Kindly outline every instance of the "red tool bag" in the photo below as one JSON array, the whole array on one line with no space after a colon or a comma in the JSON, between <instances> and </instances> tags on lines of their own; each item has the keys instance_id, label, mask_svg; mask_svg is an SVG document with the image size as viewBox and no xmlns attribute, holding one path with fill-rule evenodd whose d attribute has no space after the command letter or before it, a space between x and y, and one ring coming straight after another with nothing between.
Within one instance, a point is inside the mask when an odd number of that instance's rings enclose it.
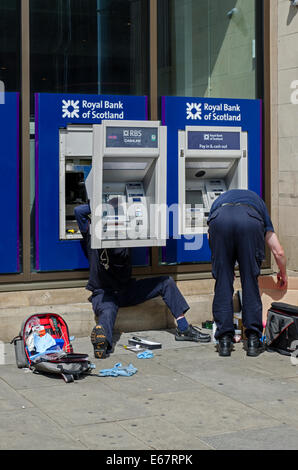
<instances>
[{"instance_id":1,"label":"red tool bag","mask_svg":"<svg viewBox=\"0 0 298 470\"><path fill-rule=\"evenodd\" d=\"M74 353L72 345L70 341L68 325L60 315L53 313L38 313L30 316L26 318L21 327L19 335L11 341L15 348L16 363L18 368L30 368L34 373L56 374L61 375L66 383L72 382L83 374L89 373L95 366L89 362L88 355Z\"/></svg>"}]
</instances>

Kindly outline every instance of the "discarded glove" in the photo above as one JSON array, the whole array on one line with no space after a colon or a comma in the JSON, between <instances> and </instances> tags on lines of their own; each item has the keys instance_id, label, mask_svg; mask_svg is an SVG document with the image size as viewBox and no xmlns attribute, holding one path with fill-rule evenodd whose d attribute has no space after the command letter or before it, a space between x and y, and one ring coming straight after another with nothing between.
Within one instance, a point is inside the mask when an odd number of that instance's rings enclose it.
<instances>
[{"instance_id":1,"label":"discarded glove","mask_svg":"<svg viewBox=\"0 0 298 470\"><path fill-rule=\"evenodd\" d=\"M150 350L146 350L142 352L141 351L138 355L137 353L137 358L140 359L146 359L153 358L154 356L154 355Z\"/></svg>"},{"instance_id":2,"label":"discarded glove","mask_svg":"<svg viewBox=\"0 0 298 470\"><path fill-rule=\"evenodd\" d=\"M52 336L47 333L44 336L40 337L36 334L34 334L34 345L37 353L43 353L51 347L54 346L56 346L56 343Z\"/></svg>"},{"instance_id":3,"label":"discarded glove","mask_svg":"<svg viewBox=\"0 0 298 470\"><path fill-rule=\"evenodd\" d=\"M123 376L128 377L134 375L137 371L137 370L131 363L130 365L126 367L122 367L122 363L117 363L113 368L100 370L98 375L101 377L108 376L115 376L113 377L119 376Z\"/></svg>"}]
</instances>

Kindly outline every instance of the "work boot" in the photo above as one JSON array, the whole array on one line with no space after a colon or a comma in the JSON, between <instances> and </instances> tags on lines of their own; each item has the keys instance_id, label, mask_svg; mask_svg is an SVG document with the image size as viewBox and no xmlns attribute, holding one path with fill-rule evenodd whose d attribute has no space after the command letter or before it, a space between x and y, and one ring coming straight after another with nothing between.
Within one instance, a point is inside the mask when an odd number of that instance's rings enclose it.
<instances>
[{"instance_id":1,"label":"work boot","mask_svg":"<svg viewBox=\"0 0 298 470\"><path fill-rule=\"evenodd\" d=\"M178 341L189 341L196 342L209 343L211 340L211 336L208 334L203 333L199 328L194 327L191 325L189 325L188 329L182 332L177 328L176 331L175 336L175 340Z\"/></svg>"},{"instance_id":2,"label":"work boot","mask_svg":"<svg viewBox=\"0 0 298 470\"><path fill-rule=\"evenodd\" d=\"M223 335L223 336L219 338L218 345L217 345L219 356L223 357L227 357L231 356L231 352L233 348L232 337L229 335Z\"/></svg>"},{"instance_id":3,"label":"work boot","mask_svg":"<svg viewBox=\"0 0 298 470\"><path fill-rule=\"evenodd\" d=\"M96 359L103 359L107 357L107 351L108 343L106 337L106 335L104 329L101 325L96 325L93 329L91 333L91 340L94 350L94 355Z\"/></svg>"},{"instance_id":4,"label":"work boot","mask_svg":"<svg viewBox=\"0 0 298 470\"><path fill-rule=\"evenodd\" d=\"M257 357L257 356L265 351L265 348L259 337L256 333L250 333L247 340L247 356L252 357Z\"/></svg>"}]
</instances>

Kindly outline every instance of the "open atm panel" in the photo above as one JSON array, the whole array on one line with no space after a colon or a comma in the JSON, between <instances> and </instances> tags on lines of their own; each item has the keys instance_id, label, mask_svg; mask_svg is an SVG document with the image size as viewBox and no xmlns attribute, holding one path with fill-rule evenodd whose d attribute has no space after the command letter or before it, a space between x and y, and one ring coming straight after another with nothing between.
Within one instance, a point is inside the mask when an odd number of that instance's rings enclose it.
<instances>
[{"instance_id":1,"label":"open atm panel","mask_svg":"<svg viewBox=\"0 0 298 470\"><path fill-rule=\"evenodd\" d=\"M103 234L105 238L117 238L122 239L126 237L126 228L127 224L126 211L126 198L124 192L116 188L112 189L111 185L104 185L103 190Z\"/></svg>"},{"instance_id":2,"label":"open atm panel","mask_svg":"<svg viewBox=\"0 0 298 470\"><path fill-rule=\"evenodd\" d=\"M184 229L185 233L193 233L199 230L207 231L207 221L213 202L223 193L227 190L224 180L216 179L218 180L205 180L204 182L188 184L186 188L185 207L185 220Z\"/></svg>"},{"instance_id":3,"label":"open atm panel","mask_svg":"<svg viewBox=\"0 0 298 470\"><path fill-rule=\"evenodd\" d=\"M74 215L74 210L76 206L87 203L88 199L85 184L87 178L91 170L92 164L92 127L88 126L78 126L72 125L64 129L60 129L60 142L59 165L60 189L59 187L60 196L59 200L60 236L60 240L75 239L80 239L81 235Z\"/></svg>"},{"instance_id":4,"label":"open atm panel","mask_svg":"<svg viewBox=\"0 0 298 470\"><path fill-rule=\"evenodd\" d=\"M218 179L214 179L212 180L206 180L205 184L207 197L208 201L208 206L209 210L208 212L210 212L211 207L215 200L225 192L227 191L227 188L225 183L224 180ZM209 213L208 214L209 217Z\"/></svg>"},{"instance_id":5,"label":"open atm panel","mask_svg":"<svg viewBox=\"0 0 298 470\"><path fill-rule=\"evenodd\" d=\"M104 183L103 188L103 221L102 225L103 233L103 239L126 239L128 231L135 232L135 237L142 238L146 238L148 234L147 231L147 199L142 182L129 182L127 183Z\"/></svg>"}]
</instances>

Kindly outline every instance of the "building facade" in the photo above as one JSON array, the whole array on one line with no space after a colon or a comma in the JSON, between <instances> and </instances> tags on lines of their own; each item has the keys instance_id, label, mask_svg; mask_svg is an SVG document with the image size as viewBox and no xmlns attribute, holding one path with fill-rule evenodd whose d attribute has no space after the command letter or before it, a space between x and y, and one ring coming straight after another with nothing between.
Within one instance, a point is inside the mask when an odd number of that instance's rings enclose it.
<instances>
[{"instance_id":1,"label":"building facade","mask_svg":"<svg viewBox=\"0 0 298 470\"><path fill-rule=\"evenodd\" d=\"M37 96L52 95L144 96L147 100L147 118L153 120L163 120L163 97L213 100L243 100L260 102L261 125L260 131L261 163L261 190L287 255L289 268L294 274L298 265L297 239L298 171L297 147L298 139L297 117L298 103L298 41L298 8L288 0L67 0L1 0L0 80L4 91L15 96L17 102L13 104L16 113L10 122L4 112L3 117L9 127L14 126L18 149L7 147L7 152L16 152L16 166L4 165L3 169L14 182L3 189L2 198L9 197L9 220L3 220L3 227L9 226L9 236L4 232L2 247L3 260L9 260L0 272L0 289L3 294L18 291L83 288L88 274L86 266L70 269L39 269L39 238L48 230L37 231L38 220L37 213L40 196L38 192L37 126L39 122ZM162 249L152 247L146 255L145 260L135 265L134 272L136 276L167 274L174 276L185 295L209 315L213 285L210 262L166 258ZM272 274L274 265L268 253L262 274ZM56 214L47 214L49 225ZM12 245L6 248L5 242L10 238ZM7 133L3 124L3 140ZM5 151L2 157L7 162ZM9 306L14 306L10 297Z\"/></svg>"}]
</instances>

